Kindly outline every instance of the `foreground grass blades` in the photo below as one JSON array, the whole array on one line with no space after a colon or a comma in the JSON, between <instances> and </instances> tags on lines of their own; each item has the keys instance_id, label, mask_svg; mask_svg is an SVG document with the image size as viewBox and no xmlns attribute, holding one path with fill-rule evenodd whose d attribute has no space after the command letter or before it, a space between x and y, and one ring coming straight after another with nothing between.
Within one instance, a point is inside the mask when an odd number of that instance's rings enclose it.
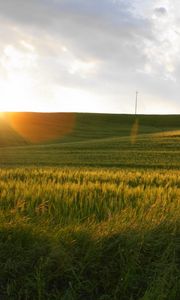
<instances>
[{"instance_id":1,"label":"foreground grass blades","mask_svg":"<svg viewBox=\"0 0 180 300\"><path fill-rule=\"evenodd\" d=\"M0 190L1 196L0 207L0 299L57 299L82 300L86 299L143 300L165 299L178 300L180 292L180 213L179 209L180 199L180 172L160 170L156 171L113 170L89 169L55 169L51 168L41 169L22 169L4 169L0 171Z\"/></svg>"}]
</instances>

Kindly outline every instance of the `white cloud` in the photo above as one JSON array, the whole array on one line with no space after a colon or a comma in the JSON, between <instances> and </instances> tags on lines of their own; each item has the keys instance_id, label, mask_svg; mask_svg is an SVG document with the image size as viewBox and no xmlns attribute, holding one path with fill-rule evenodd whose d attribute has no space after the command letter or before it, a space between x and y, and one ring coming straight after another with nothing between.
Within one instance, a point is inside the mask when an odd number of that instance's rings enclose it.
<instances>
[{"instance_id":1,"label":"white cloud","mask_svg":"<svg viewBox=\"0 0 180 300\"><path fill-rule=\"evenodd\" d=\"M135 90L139 89L146 97L147 101L152 108L151 112L155 113L160 110L154 102L158 102L163 112L180 112L179 92L180 64L179 54L180 48L179 18L180 8L178 0L136 0L118 1L108 0L101 1L93 0L44 0L46 1L36 0L27 1L23 0L6 1L0 0L0 18L2 25L0 29L1 38L0 43L0 83L5 97L10 107L16 97L23 109L45 110L43 109L58 110L67 108L79 111L86 110L97 111L131 112ZM162 105L163 99L168 105ZM13 89L13 94L7 91Z\"/></svg>"}]
</instances>

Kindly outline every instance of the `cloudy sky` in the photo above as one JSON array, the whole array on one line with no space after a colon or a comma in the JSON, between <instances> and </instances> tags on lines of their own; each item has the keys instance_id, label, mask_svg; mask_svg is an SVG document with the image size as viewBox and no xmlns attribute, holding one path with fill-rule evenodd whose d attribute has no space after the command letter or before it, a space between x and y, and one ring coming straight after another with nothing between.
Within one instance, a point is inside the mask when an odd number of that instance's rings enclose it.
<instances>
[{"instance_id":1,"label":"cloudy sky","mask_svg":"<svg viewBox=\"0 0 180 300\"><path fill-rule=\"evenodd\" d=\"M134 113L135 91L139 90L139 100L138 113L180 113L180 0L28 0L0 0L0 111L66 111L89 112Z\"/></svg>"}]
</instances>

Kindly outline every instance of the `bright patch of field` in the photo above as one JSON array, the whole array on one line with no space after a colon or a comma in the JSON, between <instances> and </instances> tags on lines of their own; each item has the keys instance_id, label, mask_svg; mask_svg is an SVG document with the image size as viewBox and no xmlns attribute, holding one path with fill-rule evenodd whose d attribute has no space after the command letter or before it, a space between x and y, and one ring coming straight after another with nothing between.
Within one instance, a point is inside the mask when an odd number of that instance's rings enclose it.
<instances>
[{"instance_id":1,"label":"bright patch of field","mask_svg":"<svg viewBox=\"0 0 180 300\"><path fill-rule=\"evenodd\" d=\"M68 168L17 168L17 169L0 169L0 299L26 299L111 300L130 300L179 300L180 291L180 170L141 170L125 169L121 170Z\"/></svg>"}]
</instances>

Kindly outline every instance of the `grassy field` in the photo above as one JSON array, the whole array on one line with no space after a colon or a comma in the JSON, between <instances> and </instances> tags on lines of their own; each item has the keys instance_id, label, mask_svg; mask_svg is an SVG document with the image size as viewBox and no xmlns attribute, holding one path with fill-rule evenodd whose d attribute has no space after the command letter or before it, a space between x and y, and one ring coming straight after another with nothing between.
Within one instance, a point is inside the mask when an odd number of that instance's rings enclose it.
<instances>
[{"instance_id":1,"label":"grassy field","mask_svg":"<svg viewBox=\"0 0 180 300\"><path fill-rule=\"evenodd\" d=\"M23 118L21 114L16 114L14 119L9 117L1 119L1 132L6 124L3 139L0 135L0 166L72 166L77 167L81 166L98 167L135 167L180 168L180 116L139 116L136 118L131 115L77 114L28 114L27 112ZM9 131L6 130L9 118L10 118L9 125Z\"/></svg>"},{"instance_id":2,"label":"grassy field","mask_svg":"<svg viewBox=\"0 0 180 300\"><path fill-rule=\"evenodd\" d=\"M1 121L0 150L0 299L25 300L23 299L44 300L49 299L74 300L179 300L180 290L180 129L180 116L138 116L138 120L132 116L120 115L93 115L89 114L51 115L48 119L48 115L21 115L20 123L14 124L3 117ZM32 130L27 122L32 121ZM46 135L45 127L49 128Z\"/></svg>"},{"instance_id":3,"label":"grassy field","mask_svg":"<svg viewBox=\"0 0 180 300\"><path fill-rule=\"evenodd\" d=\"M180 283L179 257L180 245L180 189L180 171L129 171L125 170L114 171L95 169L91 170L81 169L39 169L5 169L0 172L1 207L0 240L0 287L1 299L147 299L157 299L178 300Z\"/></svg>"}]
</instances>

